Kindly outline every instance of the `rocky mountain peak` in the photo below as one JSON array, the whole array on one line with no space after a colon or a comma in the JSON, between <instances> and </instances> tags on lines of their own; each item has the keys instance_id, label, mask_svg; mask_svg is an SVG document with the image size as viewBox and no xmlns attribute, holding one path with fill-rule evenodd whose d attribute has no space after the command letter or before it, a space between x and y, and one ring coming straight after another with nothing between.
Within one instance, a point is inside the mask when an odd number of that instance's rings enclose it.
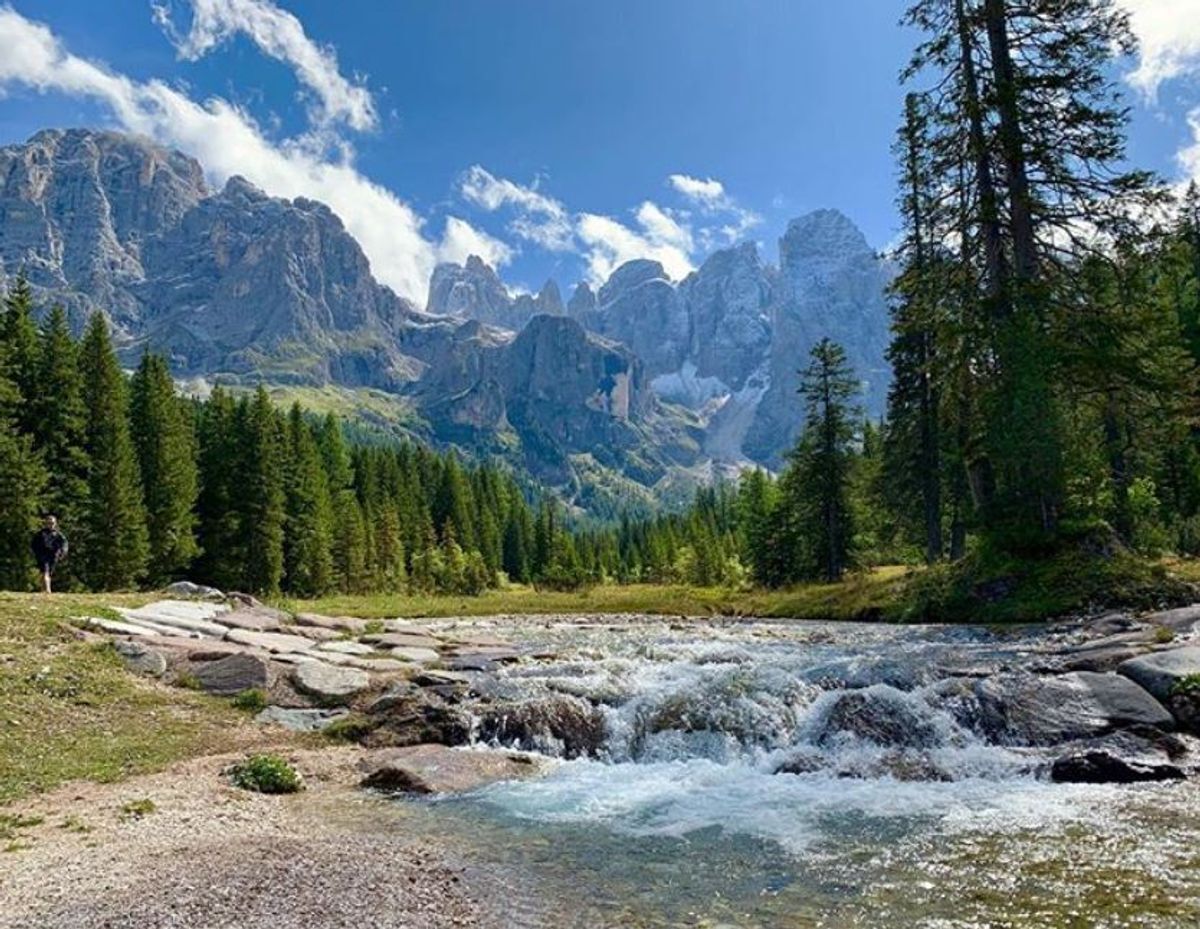
<instances>
[{"instance_id":1,"label":"rocky mountain peak","mask_svg":"<svg viewBox=\"0 0 1200 929\"><path fill-rule=\"evenodd\" d=\"M860 229L847 217L837 209L819 209L790 221L786 231L779 241L781 269L785 271L798 264L817 258L859 256L874 253Z\"/></svg>"},{"instance_id":2,"label":"rocky mountain peak","mask_svg":"<svg viewBox=\"0 0 1200 929\"><path fill-rule=\"evenodd\" d=\"M577 318L594 309L597 302L595 293L586 281L582 281L576 287L567 305L567 311L573 317Z\"/></svg>"}]
</instances>

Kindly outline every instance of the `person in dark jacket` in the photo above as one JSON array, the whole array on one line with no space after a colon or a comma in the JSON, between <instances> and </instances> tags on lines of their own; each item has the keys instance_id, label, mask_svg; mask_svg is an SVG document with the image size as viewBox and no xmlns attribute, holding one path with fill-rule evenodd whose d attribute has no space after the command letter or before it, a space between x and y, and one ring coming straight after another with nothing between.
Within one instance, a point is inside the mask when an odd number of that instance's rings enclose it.
<instances>
[{"instance_id":1,"label":"person in dark jacket","mask_svg":"<svg viewBox=\"0 0 1200 929\"><path fill-rule=\"evenodd\" d=\"M68 542L64 534L59 530L56 515L46 514L42 528L33 534L31 546L43 583L43 591L48 594L52 592L52 575L55 568L66 556L68 551Z\"/></svg>"}]
</instances>

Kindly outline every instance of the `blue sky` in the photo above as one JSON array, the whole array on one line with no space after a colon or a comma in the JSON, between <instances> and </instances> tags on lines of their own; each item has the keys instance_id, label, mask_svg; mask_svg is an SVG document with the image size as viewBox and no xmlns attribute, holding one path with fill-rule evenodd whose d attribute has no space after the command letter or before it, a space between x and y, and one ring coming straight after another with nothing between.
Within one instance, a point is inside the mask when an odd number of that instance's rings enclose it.
<instances>
[{"instance_id":1,"label":"blue sky","mask_svg":"<svg viewBox=\"0 0 1200 929\"><path fill-rule=\"evenodd\" d=\"M102 17L94 0L16 0L0 12L0 143L21 141L45 126L103 125L143 132L199 157L216 184L239 172L275 195L309 195L331 203L364 245L377 276L420 304L431 264L481 252L517 287L537 287L549 275L566 288L582 277L601 279L617 262L641 255L659 258L676 277L732 238L756 238L770 259L788 218L824 205L841 208L881 247L895 235L891 143L902 94L895 80L914 39L897 25L904 4L898 0L606 0L407 0L395 3L303 0L106 0ZM1200 104L1200 0L1123 0L1143 41L1143 56L1119 69L1135 114L1130 148L1133 159L1175 181L1200 172L1200 152L1189 116Z\"/></svg>"}]
</instances>

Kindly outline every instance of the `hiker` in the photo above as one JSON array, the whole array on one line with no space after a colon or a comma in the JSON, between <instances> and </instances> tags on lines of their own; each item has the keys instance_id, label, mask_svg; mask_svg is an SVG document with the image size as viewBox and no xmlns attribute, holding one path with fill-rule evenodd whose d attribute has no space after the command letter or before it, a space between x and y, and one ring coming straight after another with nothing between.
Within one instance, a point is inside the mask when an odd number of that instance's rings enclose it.
<instances>
[{"instance_id":1,"label":"hiker","mask_svg":"<svg viewBox=\"0 0 1200 929\"><path fill-rule=\"evenodd\" d=\"M53 514L46 514L42 528L33 534L31 546L42 578L44 592L48 594L52 592L52 575L55 568L66 556L68 551L68 541L58 527L57 517Z\"/></svg>"}]
</instances>

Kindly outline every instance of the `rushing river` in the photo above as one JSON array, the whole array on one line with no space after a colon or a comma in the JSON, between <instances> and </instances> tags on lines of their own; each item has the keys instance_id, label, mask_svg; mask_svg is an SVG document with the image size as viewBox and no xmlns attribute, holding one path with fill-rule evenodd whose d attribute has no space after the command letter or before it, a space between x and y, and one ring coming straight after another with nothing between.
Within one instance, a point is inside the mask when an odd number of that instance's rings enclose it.
<instances>
[{"instance_id":1,"label":"rushing river","mask_svg":"<svg viewBox=\"0 0 1200 929\"><path fill-rule=\"evenodd\" d=\"M416 804L413 827L458 838L478 866L509 876L513 890L495 902L511 925L649 927L1195 927L1200 926L1200 789L1193 782L1128 786L1054 785L1040 772L1035 752L982 739L946 685L997 669L1027 664L1070 633L1023 631L996 634L980 629L734 621L674 624L645 619L635 622L491 621L496 632L554 658L496 670L487 684L502 696L568 695L602 706L602 757L562 760L543 778L498 784L466 796ZM847 691L868 702L871 738L834 724L846 712ZM568 747L549 738L537 749L559 759Z\"/></svg>"}]
</instances>

